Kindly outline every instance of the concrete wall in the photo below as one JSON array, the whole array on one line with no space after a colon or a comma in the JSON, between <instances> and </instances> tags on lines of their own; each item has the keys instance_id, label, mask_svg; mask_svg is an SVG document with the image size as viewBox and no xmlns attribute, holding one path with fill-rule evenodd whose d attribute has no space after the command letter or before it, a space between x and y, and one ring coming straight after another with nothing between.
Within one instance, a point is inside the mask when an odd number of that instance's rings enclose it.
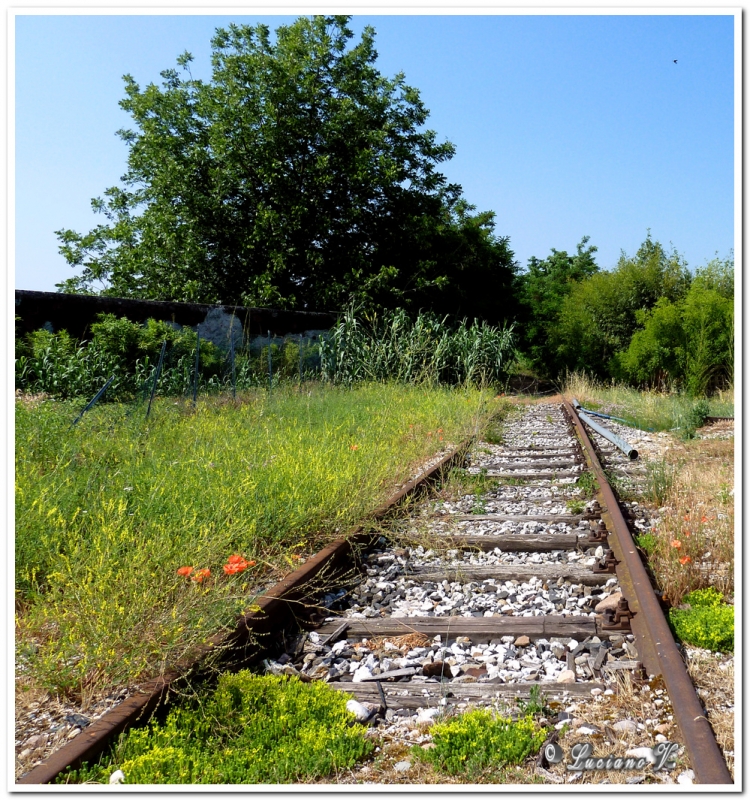
<instances>
[{"instance_id":1,"label":"concrete wall","mask_svg":"<svg viewBox=\"0 0 750 800\"><path fill-rule=\"evenodd\" d=\"M15 297L16 331L17 337L42 327L55 332L65 328L74 338L85 339L90 335L90 326L100 313L111 313L141 323L151 318L197 329L202 337L224 348L229 347L230 335L235 338L235 347L245 343L258 346L268 341L268 331L274 338L301 337L314 340L336 323L336 313L305 312L200 304L136 300L132 299L21 290L16 290Z\"/></svg>"}]
</instances>

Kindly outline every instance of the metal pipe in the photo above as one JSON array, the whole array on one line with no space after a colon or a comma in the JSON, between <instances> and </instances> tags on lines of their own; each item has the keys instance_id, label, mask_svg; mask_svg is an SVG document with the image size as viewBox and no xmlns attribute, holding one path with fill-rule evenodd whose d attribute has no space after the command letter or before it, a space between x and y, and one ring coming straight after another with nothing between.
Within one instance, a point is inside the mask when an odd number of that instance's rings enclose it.
<instances>
[{"instance_id":1,"label":"metal pipe","mask_svg":"<svg viewBox=\"0 0 750 800\"><path fill-rule=\"evenodd\" d=\"M638 451L623 439L615 434L611 431L596 423L584 412L577 400L573 398L573 406L576 410L580 418L591 428L616 446L626 454L630 460L634 460L638 458Z\"/></svg>"}]
</instances>

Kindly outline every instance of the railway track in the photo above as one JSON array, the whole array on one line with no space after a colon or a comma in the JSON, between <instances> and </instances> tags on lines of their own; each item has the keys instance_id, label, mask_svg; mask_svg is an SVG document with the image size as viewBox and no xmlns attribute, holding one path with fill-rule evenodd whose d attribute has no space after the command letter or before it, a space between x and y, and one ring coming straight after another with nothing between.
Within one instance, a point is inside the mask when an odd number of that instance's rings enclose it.
<instances>
[{"instance_id":1,"label":"railway track","mask_svg":"<svg viewBox=\"0 0 750 800\"><path fill-rule=\"evenodd\" d=\"M386 535L361 532L324 550L265 595L260 604L264 611L247 616L229 638L208 645L232 646L234 667L265 660L266 670L307 680L323 680L358 699L358 714L385 730L411 718L428 722L437 712L541 696L559 710L613 694L625 673L637 681L660 675L698 783L731 784L730 776L672 638L591 442L571 406L535 405L505 426L502 444L477 443L466 458L466 480L475 490L454 503L427 501L410 518L388 522ZM131 698L18 782L24 784L49 782L66 766L76 764L102 750L111 737L156 706L180 678L177 674L161 679L140 696ZM457 452L432 469L433 474L465 456ZM417 480L400 491L401 498L418 487Z\"/></svg>"}]
</instances>

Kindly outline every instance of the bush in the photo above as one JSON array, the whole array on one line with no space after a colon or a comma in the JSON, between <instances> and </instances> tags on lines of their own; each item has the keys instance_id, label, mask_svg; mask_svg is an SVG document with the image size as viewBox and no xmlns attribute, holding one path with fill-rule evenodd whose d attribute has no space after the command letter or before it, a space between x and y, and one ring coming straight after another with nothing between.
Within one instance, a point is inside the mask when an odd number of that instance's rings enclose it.
<instances>
[{"instance_id":1,"label":"bush","mask_svg":"<svg viewBox=\"0 0 750 800\"><path fill-rule=\"evenodd\" d=\"M135 729L121 737L113 755L95 766L67 775L63 782L93 781L107 783L113 770L122 769L127 784L233 784L286 783L325 776L335 770L349 768L372 749L362 726L352 726L352 714L346 710L347 695L332 689L322 682L303 683L298 680L275 676L259 676L243 671L220 676L217 690L201 703L172 710L163 725L152 721L147 728Z\"/></svg>"},{"instance_id":2,"label":"bush","mask_svg":"<svg viewBox=\"0 0 750 800\"><path fill-rule=\"evenodd\" d=\"M540 747L546 736L546 731L538 728L531 715L515 720L496 716L491 710L479 709L466 713L455 719L433 725L432 736L435 747L429 750L416 749L415 754L451 775L461 774L469 778L488 768L519 764L529 755Z\"/></svg>"},{"instance_id":3,"label":"bush","mask_svg":"<svg viewBox=\"0 0 750 800\"><path fill-rule=\"evenodd\" d=\"M669 617L672 629L680 641L716 652L731 652L734 648L734 607L724 603L722 596L715 588L709 588L697 590L685 596L684 602L689 608L675 608L670 610Z\"/></svg>"}]
</instances>

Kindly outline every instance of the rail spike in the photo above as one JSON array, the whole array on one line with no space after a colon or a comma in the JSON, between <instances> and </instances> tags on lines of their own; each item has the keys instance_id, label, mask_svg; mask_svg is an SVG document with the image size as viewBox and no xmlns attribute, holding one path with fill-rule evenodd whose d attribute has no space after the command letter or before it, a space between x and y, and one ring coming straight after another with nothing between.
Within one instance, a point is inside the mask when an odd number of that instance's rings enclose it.
<instances>
[{"instance_id":1,"label":"rail spike","mask_svg":"<svg viewBox=\"0 0 750 800\"><path fill-rule=\"evenodd\" d=\"M602 544L607 542L608 531L603 520L600 519L595 529L592 529L587 540L587 544Z\"/></svg>"},{"instance_id":2,"label":"rail spike","mask_svg":"<svg viewBox=\"0 0 750 800\"><path fill-rule=\"evenodd\" d=\"M616 559L612 550L608 549L605 553L603 558L600 562L593 565L592 568L592 572L599 574L615 574L615 569L619 562Z\"/></svg>"}]
</instances>

